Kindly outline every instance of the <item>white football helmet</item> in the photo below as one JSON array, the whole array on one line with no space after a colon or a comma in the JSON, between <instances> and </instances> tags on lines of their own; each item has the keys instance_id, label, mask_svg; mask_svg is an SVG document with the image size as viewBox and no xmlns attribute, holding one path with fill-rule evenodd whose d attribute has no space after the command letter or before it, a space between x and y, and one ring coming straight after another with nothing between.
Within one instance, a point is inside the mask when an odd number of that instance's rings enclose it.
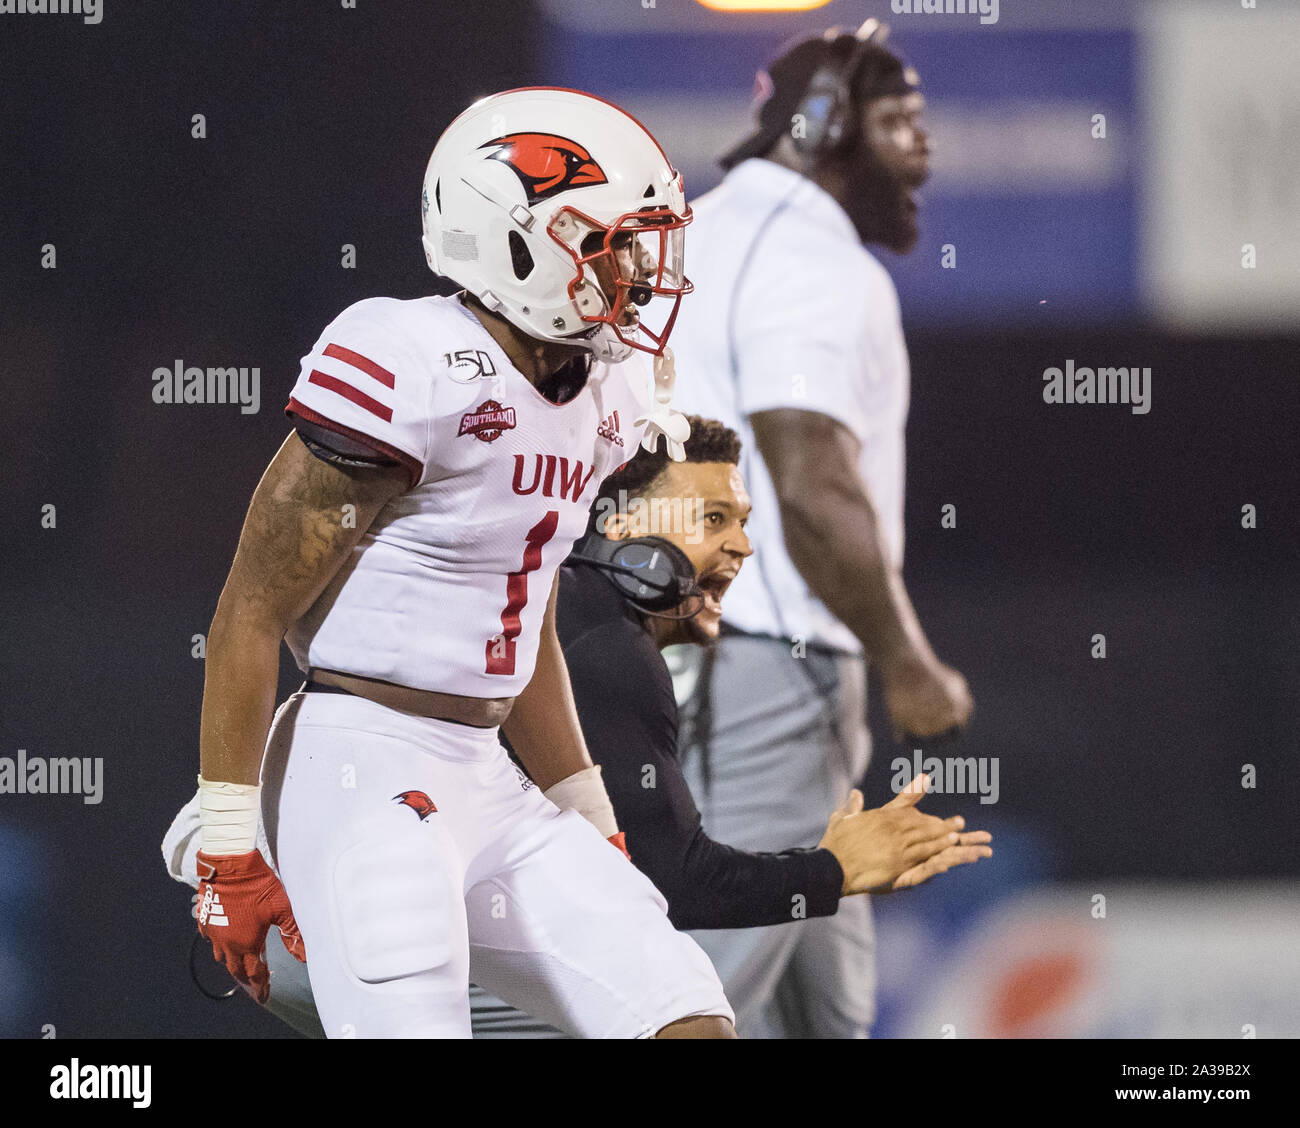
<instances>
[{"instance_id":1,"label":"white football helmet","mask_svg":"<svg viewBox=\"0 0 1300 1128\"><path fill-rule=\"evenodd\" d=\"M636 349L662 355L682 297L693 288L682 271L683 228L691 219L680 176L649 132L632 117L602 98L561 88L539 87L507 91L479 100L456 118L439 139L426 170L422 200L424 249L430 269L455 281L531 337L583 346L599 360L623 361ZM604 259L616 290L616 301L608 301L593 268ZM663 315L657 332L646 325L640 309L655 300Z\"/></svg>"}]
</instances>

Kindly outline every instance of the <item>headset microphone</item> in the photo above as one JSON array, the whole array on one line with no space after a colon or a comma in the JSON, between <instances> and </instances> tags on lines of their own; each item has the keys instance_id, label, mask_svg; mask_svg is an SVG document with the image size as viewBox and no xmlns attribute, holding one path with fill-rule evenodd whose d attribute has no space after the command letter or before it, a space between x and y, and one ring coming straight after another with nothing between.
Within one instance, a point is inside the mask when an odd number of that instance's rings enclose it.
<instances>
[{"instance_id":1,"label":"headset microphone","mask_svg":"<svg viewBox=\"0 0 1300 1128\"><path fill-rule=\"evenodd\" d=\"M597 533L590 533L576 545L568 559L572 562L587 564L603 571L623 596L645 614L664 619L685 619L694 617L703 608L703 594L697 585L695 571L685 553L670 542L654 536L611 540ZM698 599L700 604L689 613L667 614L692 597Z\"/></svg>"}]
</instances>

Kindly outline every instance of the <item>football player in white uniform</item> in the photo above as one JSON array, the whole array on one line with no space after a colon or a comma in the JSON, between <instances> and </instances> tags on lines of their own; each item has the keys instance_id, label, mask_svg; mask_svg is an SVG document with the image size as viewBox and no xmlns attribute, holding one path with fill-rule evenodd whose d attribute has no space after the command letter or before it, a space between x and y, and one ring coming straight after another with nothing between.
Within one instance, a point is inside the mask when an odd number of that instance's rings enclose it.
<instances>
[{"instance_id":1,"label":"football player in white uniform","mask_svg":"<svg viewBox=\"0 0 1300 1128\"><path fill-rule=\"evenodd\" d=\"M683 230L690 217L679 176L647 130L616 106L580 92L536 87L494 95L470 106L441 136L428 166L423 192L424 246L430 267L466 288L457 297L361 301L333 320L306 357L286 410L296 425L257 486L209 636L201 731L199 928L234 977L263 1002L270 987L262 946L272 923L299 959L306 944L313 992L327 1036L469 1036L469 979L576 1036L733 1036L731 1011L710 963L694 942L671 927L657 889L624 858L612 808L583 742L554 625L554 574L581 534L599 482L639 446L665 439L676 456L689 428L670 406L672 373L665 346L680 299L691 288L681 268ZM285 637L308 682L272 715L280 639ZM533 779L515 770L497 739L502 727ZM259 809L266 829L265 855L256 845ZM654 328L643 317L659 306L666 315Z\"/></svg>"}]
</instances>

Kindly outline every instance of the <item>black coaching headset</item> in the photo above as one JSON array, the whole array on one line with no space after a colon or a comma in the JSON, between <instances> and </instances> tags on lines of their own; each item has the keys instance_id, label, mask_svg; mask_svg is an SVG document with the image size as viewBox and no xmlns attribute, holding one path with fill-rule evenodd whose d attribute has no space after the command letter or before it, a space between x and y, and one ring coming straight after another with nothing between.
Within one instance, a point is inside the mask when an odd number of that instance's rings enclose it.
<instances>
[{"instance_id":1,"label":"black coaching headset","mask_svg":"<svg viewBox=\"0 0 1300 1128\"><path fill-rule=\"evenodd\" d=\"M852 85L869 45L883 46L889 34L888 26L878 19L869 18L852 34L855 42L848 58L839 64L829 62L816 69L795 111L803 117L804 129L801 134L791 134L791 140L799 154L811 162L844 148L857 134ZM835 42L843 33L836 27L825 32L827 42Z\"/></svg>"},{"instance_id":2,"label":"black coaching headset","mask_svg":"<svg viewBox=\"0 0 1300 1128\"><path fill-rule=\"evenodd\" d=\"M651 536L612 540L592 531L575 546L567 561L596 567L605 573L622 596L645 614L664 619L688 619L699 613L702 603L688 613L668 613L693 597L702 598L703 594L697 585L694 567L681 549L662 538Z\"/></svg>"}]
</instances>

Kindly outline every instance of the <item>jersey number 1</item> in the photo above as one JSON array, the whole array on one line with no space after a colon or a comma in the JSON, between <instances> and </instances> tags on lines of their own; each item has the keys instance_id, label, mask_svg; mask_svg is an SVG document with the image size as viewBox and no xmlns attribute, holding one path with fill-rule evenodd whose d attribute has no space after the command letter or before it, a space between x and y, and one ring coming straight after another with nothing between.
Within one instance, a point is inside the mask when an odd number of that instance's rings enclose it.
<instances>
[{"instance_id":1,"label":"jersey number 1","mask_svg":"<svg viewBox=\"0 0 1300 1128\"><path fill-rule=\"evenodd\" d=\"M507 576L507 602L501 614L502 632L488 640L486 646L486 673L492 675L514 675L516 666L516 639L521 630L520 615L528 600L528 574L541 568L542 548L554 537L558 524L559 512L551 510L527 532L525 539L525 547L521 569Z\"/></svg>"}]
</instances>

